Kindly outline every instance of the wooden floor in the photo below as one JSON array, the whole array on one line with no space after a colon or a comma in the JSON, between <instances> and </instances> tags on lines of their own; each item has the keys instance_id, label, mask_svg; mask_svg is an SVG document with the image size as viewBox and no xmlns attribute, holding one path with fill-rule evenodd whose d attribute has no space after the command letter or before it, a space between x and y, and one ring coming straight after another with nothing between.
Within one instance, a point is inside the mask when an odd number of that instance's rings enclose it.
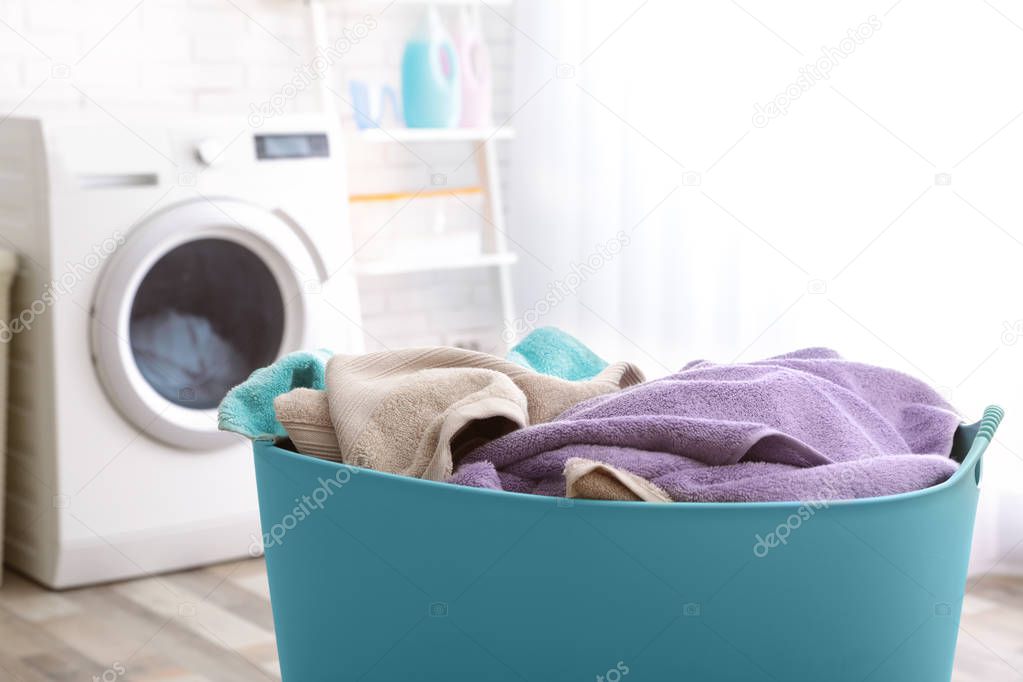
<instances>
[{"instance_id":1,"label":"wooden floor","mask_svg":"<svg viewBox=\"0 0 1023 682\"><path fill-rule=\"evenodd\" d=\"M280 680L263 561L251 560L141 580L57 593L47 592L19 575L7 572L0 593L0 680L20 682L45 682L98 679L107 682L251 682L255 680ZM954 680L961 682L1023 681L1023 579L989 576L970 586L963 613Z\"/></svg>"}]
</instances>

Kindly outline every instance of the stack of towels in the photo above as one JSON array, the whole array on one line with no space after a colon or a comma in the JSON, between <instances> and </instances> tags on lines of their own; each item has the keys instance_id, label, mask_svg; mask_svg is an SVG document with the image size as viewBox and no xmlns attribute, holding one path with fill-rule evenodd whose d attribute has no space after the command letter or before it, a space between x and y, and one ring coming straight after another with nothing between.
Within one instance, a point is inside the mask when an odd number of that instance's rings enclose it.
<instances>
[{"instance_id":1,"label":"stack of towels","mask_svg":"<svg viewBox=\"0 0 1023 682\"><path fill-rule=\"evenodd\" d=\"M832 350L813 348L750 363L720 365L699 360L668 376L647 382L638 368L626 362L608 364L566 333L545 327L525 338L506 358L455 348L417 348L355 356L297 352L258 372L228 394L220 406L220 427L256 439L290 440L297 452L379 471L496 490L595 499L661 502L827 500L880 496L922 489L945 481L958 466L949 456L959 417L934 389L913 378L892 370L844 360Z\"/></svg>"}]
</instances>

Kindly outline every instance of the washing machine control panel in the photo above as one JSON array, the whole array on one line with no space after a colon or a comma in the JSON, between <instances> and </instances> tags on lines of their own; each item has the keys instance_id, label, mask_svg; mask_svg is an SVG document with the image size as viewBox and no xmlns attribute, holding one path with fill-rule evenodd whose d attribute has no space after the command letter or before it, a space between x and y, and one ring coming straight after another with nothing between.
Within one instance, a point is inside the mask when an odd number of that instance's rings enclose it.
<instances>
[{"instance_id":1,"label":"washing machine control panel","mask_svg":"<svg viewBox=\"0 0 1023 682\"><path fill-rule=\"evenodd\" d=\"M212 166L219 161L223 151L225 151L225 145L218 139L212 138L208 138L201 141L196 145L195 152L196 157L204 166Z\"/></svg>"},{"instance_id":2,"label":"washing machine control panel","mask_svg":"<svg viewBox=\"0 0 1023 682\"><path fill-rule=\"evenodd\" d=\"M330 156L328 137L325 133L305 133L295 134L258 134L254 136L257 159L262 160L295 159L306 158L326 158Z\"/></svg>"}]
</instances>

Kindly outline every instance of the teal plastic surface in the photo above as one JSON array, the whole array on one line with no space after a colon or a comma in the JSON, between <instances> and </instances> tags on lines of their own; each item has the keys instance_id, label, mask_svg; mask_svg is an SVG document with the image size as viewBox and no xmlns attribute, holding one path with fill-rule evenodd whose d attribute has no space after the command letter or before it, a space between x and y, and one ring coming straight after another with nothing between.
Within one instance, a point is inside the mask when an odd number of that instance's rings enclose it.
<instances>
[{"instance_id":1,"label":"teal plastic surface","mask_svg":"<svg viewBox=\"0 0 1023 682\"><path fill-rule=\"evenodd\" d=\"M925 490L887 497L824 503L650 504L571 500L474 489L407 478L329 463L256 442L255 457L267 567L284 682L437 680L458 681L636 680L930 682L950 680L972 535L982 455L1004 413L992 406L978 424L960 427L952 453L962 466L947 482Z\"/></svg>"}]
</instances>

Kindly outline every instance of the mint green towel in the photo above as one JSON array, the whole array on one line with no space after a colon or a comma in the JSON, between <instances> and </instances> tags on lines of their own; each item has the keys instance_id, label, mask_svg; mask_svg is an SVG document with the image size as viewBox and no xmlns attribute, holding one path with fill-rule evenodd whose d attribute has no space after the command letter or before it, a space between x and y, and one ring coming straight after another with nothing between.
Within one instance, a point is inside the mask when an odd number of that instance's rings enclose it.
<instances>
[{"instance_id":1,"label":"mint green towel","mask_svg":"<svg viewBox=\"0 0 1023 682\"><path fill-rule=\"evenodd\" d=\"M276 418L273 403L275 398L296 388L309 388L323 390L325 386L325 366L332 353L324 349L313 351L297 351L284 356L271 365L254 371L246 381L230 390L221 401L218 412L218 424L220 430L235 432L254 440L270 440L288 435L283 426Z\"/></svg>"},{"instance_id":2,"label":"mint green towel","mask_svg":"<svg viewBox=\"0 0 1023 682\"><path fill-rule=\"evenodd\" d=\"M541 327L532 331L510 350L507 359L537 372L573 381L587 380L594 377L607 367L608 363L589 350L583 343L560 329L552 327Z\"/></svg>"}]
</instances>

